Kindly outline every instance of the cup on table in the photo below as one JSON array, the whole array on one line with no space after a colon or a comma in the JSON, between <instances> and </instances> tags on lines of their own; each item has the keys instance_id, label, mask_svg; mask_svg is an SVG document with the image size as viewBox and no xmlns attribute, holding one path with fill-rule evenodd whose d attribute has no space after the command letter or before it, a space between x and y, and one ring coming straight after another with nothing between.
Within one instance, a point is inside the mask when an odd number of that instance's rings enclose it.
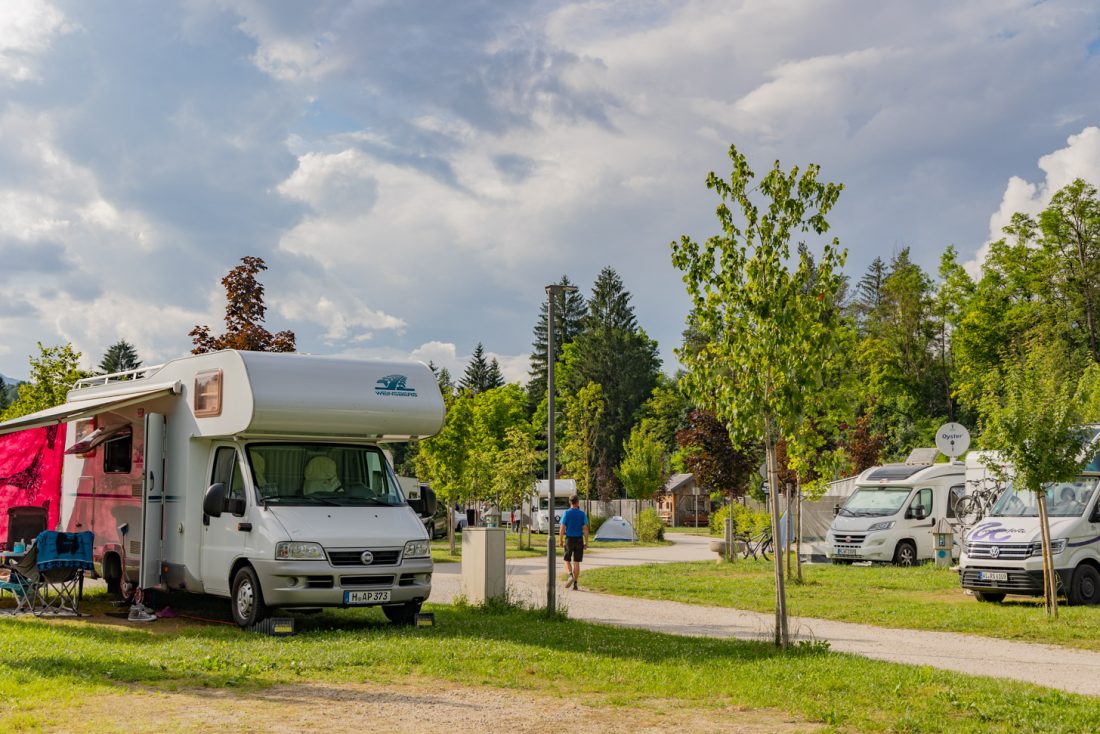
<instances>
[{"instance_id":1,"label":"cup on table","mask_svg":"<svg viewBox=\"0 0 1100 734\"><path fill-rule=\"evenodd\" d=\"M13 553L25 553L25 542L17 542L13 544L13 550L12 548Z\"/></svg>"}]
</instances>

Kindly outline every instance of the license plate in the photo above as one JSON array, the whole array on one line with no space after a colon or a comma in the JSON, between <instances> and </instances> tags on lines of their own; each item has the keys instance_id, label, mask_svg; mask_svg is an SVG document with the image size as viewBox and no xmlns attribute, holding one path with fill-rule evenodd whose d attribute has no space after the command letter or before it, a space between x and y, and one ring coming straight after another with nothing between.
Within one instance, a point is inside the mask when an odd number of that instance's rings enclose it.
<instances>
[{"instance_id":1,"label":"license plate","mask_svg":"<svg viewBox=\"0 0 1100 734\"><path fill-rule=\"evenodd\" d=\"M999 572L981 571L979 574L979 580L986 581L1008 581L1008 572Z\"/></svg>"},{"instance_id":2,"label":"license plate","mask_svg":"<svg viewBox=\"0 0 1100 734\"><path fill-rule=\"evenodd\" d=\"M858 556L858 549L856 548L839 547L835 549L835 555L842 556Z\"/></svg>"},{"instance_id":3,"label":"license plate","mask_svg":"<svg viewBox=\"0 0 1100 734\"><path fill-rule=\"evenodd\" d=\"M390 601L391 590L381 590L379 591L345 591L344 598L344 603L349 605L358 604L384 603Z\"/></svg>"}]
</instances>

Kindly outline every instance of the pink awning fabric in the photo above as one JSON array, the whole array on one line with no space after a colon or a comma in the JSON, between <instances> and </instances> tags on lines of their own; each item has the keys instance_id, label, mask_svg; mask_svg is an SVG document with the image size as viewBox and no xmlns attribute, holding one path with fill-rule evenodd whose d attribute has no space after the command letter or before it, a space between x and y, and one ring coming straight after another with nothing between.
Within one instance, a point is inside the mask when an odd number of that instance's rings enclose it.
<instances>
[{"instance_id":1,"label":"pink awning fabric","mask_svg":"<svg viewBox=\"0 0 1100 734\"><path fill-rule=\"evenodd\" d=\"M7 508L15 506L36 506L48 508L47 520L49 528L56 528L59 519L60 509L62 464L66 429L64 424L26 430L0 436L0 540L7 539L8 521Z\"/></svg>"}]
</instances>

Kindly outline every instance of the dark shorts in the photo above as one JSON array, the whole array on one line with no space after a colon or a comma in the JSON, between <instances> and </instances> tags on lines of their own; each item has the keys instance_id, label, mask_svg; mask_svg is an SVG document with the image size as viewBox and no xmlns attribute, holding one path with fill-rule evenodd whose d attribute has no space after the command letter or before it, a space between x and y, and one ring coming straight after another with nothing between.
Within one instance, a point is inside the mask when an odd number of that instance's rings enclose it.
<instances>
[{"instance_id":1,"label":"dark shorts","mask_svg":"<svg viewBox=\"0 0 1100 734\"><path fill-rule=\"evenodd\" d=\"M565 544L564 561L583 562L584 546L584 537L566 537Z\"/></svg>"}]
</instances>

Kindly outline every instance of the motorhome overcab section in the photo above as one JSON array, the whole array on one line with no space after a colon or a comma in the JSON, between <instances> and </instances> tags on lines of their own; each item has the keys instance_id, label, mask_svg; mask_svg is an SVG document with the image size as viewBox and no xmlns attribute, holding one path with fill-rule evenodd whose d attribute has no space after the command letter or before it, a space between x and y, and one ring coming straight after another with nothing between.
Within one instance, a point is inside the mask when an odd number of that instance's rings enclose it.
<instances>
[{"instance_id":1,"label":"motorhome overcab section","mask_svg":"<svg viewBox=\"0 0 1100 734\"><path fill-rule=\"evenodd\" d=\"M1010 481L988 515L967 533L960 562L961 586L971 590L979 601L999 602L1008 594L1039 596L1043 594L1043 572L1040 524L1036 494ZM1097 505L1097 486L1100 481L1100 455L1098 455L1074 481L1051 484L1047 491L1047 501L1053 562L1059 585L1070 604L1100 604L1100 509Z\"/></svg>"},{"instance_id":2,"label":"motorhome overcab section","mask_svg":"<svg viewBox=\"0 0 1100 734\"><path fill-rule=\"evenodd\" d=\"M549 506L549 482L545 480L537 480L531 502L537 509L532 514L532 531L540 533L547 533L550 529ZM572 479L555 479L554 515L556 524L560 520L561 516L569 507L569 497L576 492L576 481Z\"/></svg>"},{"instance_id":3,"label":"motorhome overcab section","mask_svg":"<svg viewBox=\"0 0 1100 734\"><path fill-rule=\"evenodd\" d=\"M254 625L274 608L381 606L391 620L410 621L430 593L432 569L429 544L422 522L407 503L379 444L431 436L442 427L443 401L432 372L422 363L382 362L268 353L226 351L182 358L160 366L82 381L68 396L67 404L1 424L0 433L62 422L71 424L62 479L62 529L94 531L96 569L116 591L124 584L229 597L235 620L243 627Z\"/></svg>"},{"instance_id":4,"label":"motorhome overcab section","mask_svg":"<svg viewBox=\"0 0 1100 734\"><path fill-rule=\"evenodd\" d=\"M839 509L827 534L826 556L836 563L849 563L857 561L891 562L901 565L910 565L934 557L934 533L939 520L946 518L949 523L955 523L953 503L965 490L965 467L961 464L891 464L869 468L856 479L856 489Z\"/></svg>"}]
</instances>

